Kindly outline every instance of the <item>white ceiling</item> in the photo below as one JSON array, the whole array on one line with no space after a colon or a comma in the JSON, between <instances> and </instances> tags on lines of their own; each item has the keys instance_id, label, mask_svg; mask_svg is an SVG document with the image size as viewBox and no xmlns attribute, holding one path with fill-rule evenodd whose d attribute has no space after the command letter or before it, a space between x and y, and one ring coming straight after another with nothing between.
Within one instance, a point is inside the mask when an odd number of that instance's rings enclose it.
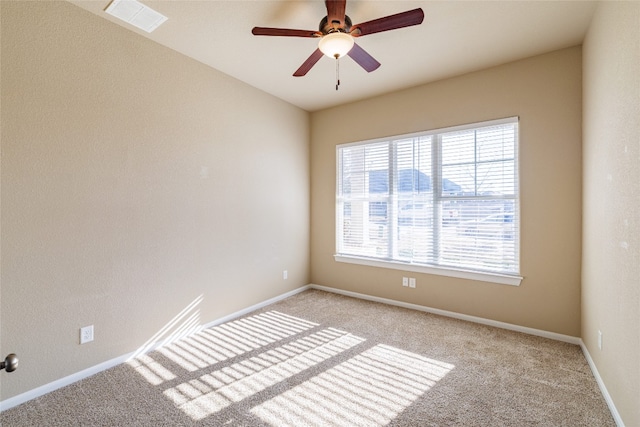
<instances>
[{"instance_id":1,"label":"white ceiling","mask_svg":"<svg viewBox=\"0 0 640 427\"><path fill-rule=\"evenodd\" d=\"M252 36L251 29L255 26L317 30L320 21L326 14L324 1L210 0L140 0L145 4L168 17L167 21L150 35L103 12L111 0L69 0L74 4L135 32L306 110L313 111L481 69L551 51L581 44L595 8L594 1L405 1L347 0L346 12L354 24L420 7L424 10L425 18L422 25L364 36L356 42L383 65L375 71L367 73L349 57L340 60L340 90L335 90L335 60L324 56L305 77L292 77L293 73L317 47L317 39L303 38Z\"/></svg>"}]
</instances>

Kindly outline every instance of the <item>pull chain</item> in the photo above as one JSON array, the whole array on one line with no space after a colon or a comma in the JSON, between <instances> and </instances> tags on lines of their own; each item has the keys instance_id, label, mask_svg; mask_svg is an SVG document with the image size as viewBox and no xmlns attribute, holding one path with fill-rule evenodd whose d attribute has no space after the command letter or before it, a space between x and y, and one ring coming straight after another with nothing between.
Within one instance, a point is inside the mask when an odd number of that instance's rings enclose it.
<instances>
[{"instance_id":1,"label":"pull chain","mask_svg":"<svg viewBox=\"0 0 640 427\"><path fill-rule=\"evenodd\" d=\"M336 61L336 92L339 88L340 83L339 74L339 55L337 54L335 55Z\"/></svg>"}]
</instances>

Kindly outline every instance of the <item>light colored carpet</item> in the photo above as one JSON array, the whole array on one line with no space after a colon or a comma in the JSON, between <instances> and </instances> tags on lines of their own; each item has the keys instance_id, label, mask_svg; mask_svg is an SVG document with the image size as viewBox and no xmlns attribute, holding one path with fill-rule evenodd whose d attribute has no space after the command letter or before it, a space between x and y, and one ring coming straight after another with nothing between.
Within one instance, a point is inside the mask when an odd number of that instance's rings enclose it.
<instances>
[{"instance_id":1,"label":"light colored carpet","mask_svg":"<svg viewBox=\"0 0 640 427\"><path fill-rule=\"evenodd\" d=\"M315 290L309 290L230 322L215 327L1 413L1 426L386 426L615 426L614 422L579 346Z\"/></svg>"}]
</instances>

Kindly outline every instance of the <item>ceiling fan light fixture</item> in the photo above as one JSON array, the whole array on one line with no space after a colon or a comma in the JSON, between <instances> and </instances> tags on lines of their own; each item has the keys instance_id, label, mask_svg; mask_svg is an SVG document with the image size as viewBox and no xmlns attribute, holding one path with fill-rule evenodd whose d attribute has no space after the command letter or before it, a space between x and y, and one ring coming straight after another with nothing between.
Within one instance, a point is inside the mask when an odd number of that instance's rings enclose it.
<instances>
[{"instance_id":1,"label":"ceiling fan light fixture","mask_svg":"<svg viewBox=\"0 0 640 427\"><path fill-rule=\"evenodd\" d=\"M331 58L339 58L345 55L353 48L354 40L352 36L343 32L334 32L323 36L319 42L319 48L322 53Z\"/></svg>"}]
</instances>

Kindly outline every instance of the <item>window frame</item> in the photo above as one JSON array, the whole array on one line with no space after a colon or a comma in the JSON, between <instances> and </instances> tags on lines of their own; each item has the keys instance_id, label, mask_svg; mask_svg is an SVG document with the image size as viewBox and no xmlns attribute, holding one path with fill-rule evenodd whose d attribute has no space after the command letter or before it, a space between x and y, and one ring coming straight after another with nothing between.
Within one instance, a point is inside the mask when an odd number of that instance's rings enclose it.
<instances>
[{"instance_id":1,"label":"window frame","mask_svg":"<svg viewBox=\"0 0 640 427\"><path fill-rule=\"evenodd\" d=\"M406 134L342 144L336 145L336 183L335 206L335 261L354 264L422 273L508 285L519 286L523 278L520 274L521 265L520 261L521 239L520 202L521 198L519 174L519 116L513 116L500 119L473 123ZM513 123L517 125L514 151L515 173L515 196L509 199L514 201L514 213L518 216L517 231L518 237L516 250L517 274L507 274L503 273L415 262L409 262L387 257L366 256L343 253L339 251L343 237L341 223L343 214L340 210L340 200L342 196L340 187L342 170L340 150L348 147L370 145L378 143L389 143L389 150L393 150L392 142L404 139L424 137L436 138L437 150L432 153L432 176L431 181L432 189L441 184L442 166L441 158L442 154L441 135L447 133L481 128ZM452 200L452 198L441 195L434 191L432 198L434 203L440 203L444 200ZM394 160L389 160L389 172L390 178L396 165ZM394 239L390 234L388 238L389 250L394 244ZM398 197L397 192L390 192L387 197L393 199ZM474 196L473 200L481 200L481 196ZM434 235L434 241L439 238Z\"/></svg>"}]
</instances>

